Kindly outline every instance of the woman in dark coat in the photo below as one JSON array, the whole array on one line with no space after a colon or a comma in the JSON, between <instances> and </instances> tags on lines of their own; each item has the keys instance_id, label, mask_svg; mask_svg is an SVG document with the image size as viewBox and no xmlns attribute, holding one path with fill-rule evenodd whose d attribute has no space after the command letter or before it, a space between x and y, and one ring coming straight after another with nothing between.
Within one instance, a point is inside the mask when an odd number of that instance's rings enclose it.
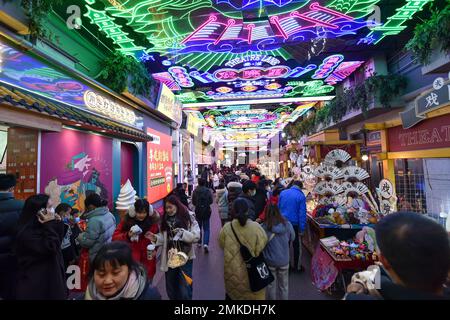
<instances>
[{"instance_id":1,"label":"woman in dark coat","mask_svg":"<svg viewBox=\"0 0 450 320\"><path fill-rule=\"evenodd\" d=\"M42 194L29 197L26 201L24 205L23 211L18 223L18 230L15 247L18 261L17 300L59 300L66 299L68 293L66 285L64 265L61 247L64 234L64 225L60 217L55 212L49 196Z\"/></svg>"}]
</instances>

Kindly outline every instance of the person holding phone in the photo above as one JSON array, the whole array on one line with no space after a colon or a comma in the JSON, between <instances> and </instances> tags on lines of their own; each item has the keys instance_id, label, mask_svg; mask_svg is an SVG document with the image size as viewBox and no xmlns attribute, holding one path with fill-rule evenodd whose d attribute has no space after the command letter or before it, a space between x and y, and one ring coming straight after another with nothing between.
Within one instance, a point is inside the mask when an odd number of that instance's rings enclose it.
<instances>
[{"instance_id":1,"label":"person holding phone","mask_svg":"<svg viewBox=\"0 0 450 320\"><path fill-rule=\"evenodd\" d=\"M24 207L18 223L18 231L15 246L18 262L18 276L16 290L16 296L18 300L59 300L66 299L68 295L68 291L66 286L64 265L61 246L64 235L64 226L60 216L56 214L53 204L48 195L42 194L30 196L25 202Z\"/></svg>"}]
</instances>

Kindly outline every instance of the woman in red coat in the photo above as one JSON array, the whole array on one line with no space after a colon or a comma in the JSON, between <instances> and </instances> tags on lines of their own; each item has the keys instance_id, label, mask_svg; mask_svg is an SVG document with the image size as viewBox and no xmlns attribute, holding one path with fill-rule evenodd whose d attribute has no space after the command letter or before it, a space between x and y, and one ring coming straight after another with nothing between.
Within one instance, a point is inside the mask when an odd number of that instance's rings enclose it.
<instances>
[{"instance_id":1,"label":"woman in red coat","mask_svg":"<svg viewBox=\"0 0 450 320\"><path fill-rule=\"evenodd\" d=\"M146 199L137 199L134 206L131 206L128 213L125 218L117 227L113 236L113 241L124 241L130 244L132 251L133 258L142 264L146 267L149 281L153 280L156 270L156 249L154 252L153 257L150 261L147 256L147 247L151 242L147 233L157 234L159 230L158 224L159 220L159 216Z\"/></svg>"}]
</instances>

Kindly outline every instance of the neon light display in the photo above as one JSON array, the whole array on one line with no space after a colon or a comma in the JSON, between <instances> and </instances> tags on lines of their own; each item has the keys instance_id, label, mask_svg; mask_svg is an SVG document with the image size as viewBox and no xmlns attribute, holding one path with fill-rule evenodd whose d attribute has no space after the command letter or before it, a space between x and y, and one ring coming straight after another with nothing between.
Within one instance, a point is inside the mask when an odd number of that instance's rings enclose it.
<instances>
[{"instance_id":1,"label":"neon light display","mask_svg":"<svg viewBox=\"0 0 450 320\"><path fill-rule=\"evenodd\" d=\"M407 0L406 4L400 8L396 9L396 13L392 16L387 19L387 22L380 26L375 27L366 37L361 39L357 44L366 43L372 43L376 44L382 40L385 37L389 35L394 35L398 34L406 28L403 24L407 21L411 19L416 12L421 11L426 4L434 0Z\"/></svg>"},{"instance_id":2,"label":"neon light display","mask_svg":"<svg viewBox=\"0 0 450 320\"><path fill-rule=\"evenodd\" d=\"M133 111L117 103L111 99L92 90L89 87L50 67L40 61L1 43L0 44L0 49L2 64L0 75L0 82L6 83L12 86L24 89L41 96L82 109L91 111L100 115L103 115L120 122L139 128L138 115Z\"/></svg>"},{"instance_id":3,"label":"neon light display","mask_svg":"<svg viewBox=\"0 0 450 320\"><path fill-rule=\"evenodd\" d=\"M373 6L377 4L381 0L333 0L328 6L328 7L344 13L348 15L349 14L356 18L361 18L373 12Z\"/></svg>"},{"instance_id":4,"label":"neon light display","mask_svg":"<svg viewBox=\"0 0 450 320\"><path fill-rule=\"evenodd\" d=\"M267 68L254 67L250 67L242 69L220 69L214 72L214 77L219 81L224 81L247 80L257 80L263 78L275 79L284 77L291 71L289 67L285 66L276 66Z\"/></svg>"},{"instance_id":5,"label":"neon light display","mask_svg":"<svg viewBox=\"0 0 450 320\"><path fill-rule=\"evenodd\" d=\"M128 37L129 34L122 31L122 27L113 22L115 19L110 17L103 11L99 11L94 9L87 5L86 6L88 12L84 16L89 18L91 23L97 25L100 31L104 32L107 37L113 40L114 44L119 46L118 50L125 54L130 55L134 55L134 51L141 51L145 49L145 47L137 46L134 44L134 40Z\"/></svg>"},{"instance_id":6,"label":"neon light display","mask_svg":"<svg viewBox=\"0 0 450 320\"><path fill-rule=\"evenodd\" d=\"M339 65L339 63L343 61L344 57L341 55L334 55L327 57L319 67L312 77L314 79L321 79L325 78L332 73L335 68Z\"/></svg>"},{"instance_id":7,"label":"neon light display","mask_svg":"<svg viewBox=\"0 0 450 320\"><path fill-rule=\"evenodd\" d=\"M365 62L363 61L352 61L348 62L343 62L336 68L332 74L325 79L325 82L330 85L334 85L348 77L351 74Z\"/></svg>"},{"instance_id":8,"label":"neon light display","mask_svg":"<svg viewBox=\"0 0 450 320\"><path fill-rule=\"evenodd\" d=\"M182 67L170 67L168 70L169 72L178 84L182 87L188 88L194 86L194 84L188 73L186 69Z\"/></svg>"},{"instance_id":9,"label":"neon light display","mask_svg":"<svg viewBox=\"0 0 450 320\"><path fill-rule=\"evenodd\" d=\"M225 63L225 66L228 67L233 68L238 65L243 64L244 66L245 67L253 65L261 65L262 63L266 63L272 66L278 65L282 62L280 60L273 56L255 54L251 54L246 56L235 58Z\"/></svg>"},{"instance_id":10,"label":"neon light display","mask_svg":"<svg viewBox=\"0 0 450 320\"><path fill-rule=\"evenodd\" d=\"M152 76L154 79L159 81L163 83L170 89L173 91L177 91L182 89L181 88L169 72L162 72L160 73L156 73L152 74Z\"/></svg>"}]
</instances>

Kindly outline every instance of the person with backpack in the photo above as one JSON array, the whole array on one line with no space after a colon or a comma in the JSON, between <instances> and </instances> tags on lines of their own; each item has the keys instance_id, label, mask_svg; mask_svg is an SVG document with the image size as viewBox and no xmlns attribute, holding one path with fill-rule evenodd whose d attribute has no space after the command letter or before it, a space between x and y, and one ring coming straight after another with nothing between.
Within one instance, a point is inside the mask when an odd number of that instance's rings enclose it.
<instances>
[{"instance_id":1,"label":"person with backpack","mask_svg":"<svg viewBox=\"0 0 450 320\"><path fill-rule=\"evenodd\" d=\"M193 193L192 202L195 207L195 213L201 232L200 240L198 244L200 247L202 244L203 239L203 246L205 253L208 253L209 251L210 225L211 209L211 205L213 202L213 198L210 189L206 187L206 182L202 177L198 181L198 186Z\"/></svg>"},{"instance_id":2,"label":"person with backpack","mask_svg":"<svg viewBox=\"0 0 450 320\"><path fill-rule=\"evenodd\" d=\"M265 300L266 294L266 287L260 290L255 292L251 290L249 276L246 265L241 254L241 245L245 246L253 257L259 256L266 246L268 238L263 228L256 222L249 219L248 213L249 209L248 204L244 199L239 198L234 201L234 217L232 221L225 224L220 233L219 238L219 245L224 251L224 274L226 297L227 300Z\"/></svg>"},{"instance_id":3,"label":"person with backpack","mask_svg":"<svg viewBox=\"0 0 450 320\"><path fill-rule=\"evenodd\" d=\"M271 204L267 205L265 212L265 221L262 225L263 229L266 231L269 241L264 251L264 256L270 270L274 276L274 280L267 288L267 300L288 300L289 274L289 256L290 242L295 241L295 232L293 227L289 221L281 214L276 204Z\"/></svg>"}]
</instances>

